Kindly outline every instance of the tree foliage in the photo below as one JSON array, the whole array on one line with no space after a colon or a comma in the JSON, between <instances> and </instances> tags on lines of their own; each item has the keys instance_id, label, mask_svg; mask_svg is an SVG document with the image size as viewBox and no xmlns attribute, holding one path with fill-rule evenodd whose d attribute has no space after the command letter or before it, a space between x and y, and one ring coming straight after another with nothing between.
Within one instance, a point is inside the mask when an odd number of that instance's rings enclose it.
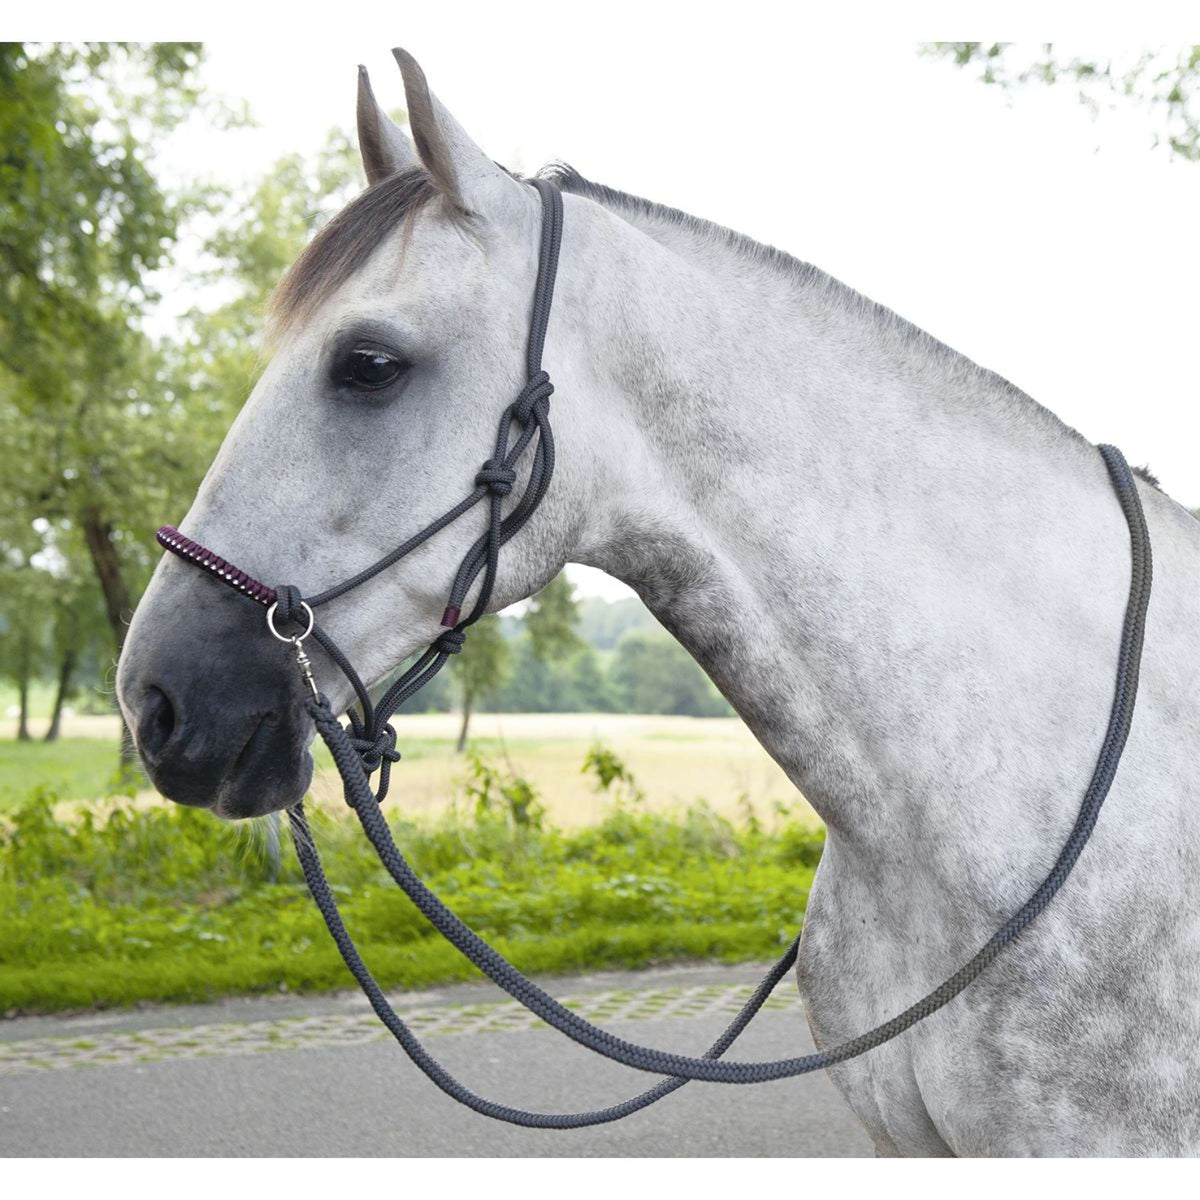
<instances>
[{"instance_id":1,"label":"tree foliage","mask_svg":"<svg viewBox=\"0 0 1200 1200\"><path fill-rule=\"evenodd\" d=\"M454 661L453 672L461 698L462 718L458 749L465 749L471 715L482 699L491 701L514 685L519 694L534 693L544 705L552 684L562 681L562 663L579 657L587 648L578 633L579 607L571 581L562 572L531 599L521 621L522 634L514 646L506 637L501 619L494 616L485 617L470 630L468 640L469 651ZM574 707L570 704L555 708L560 711Z\"/></svg>"},{"instance_id":2,"label":"tree foliage","mask_svg":"<svg viewBox=\"0 0 1200 1200\"><path fill-rule=\"evenodd\" d=\"M184 419L175 395L165 385L162 356L141 326L154 294L148 280L168 259L187 207L166 193L155 176L153 161L158 143L193 110L197 97L191 80L201 54L195 44L40 46L0 44L0 207L0 434L6 447L1 484L11 507L0 525L5 558L20 569L6 576L0 604L9 631L27 623L21 605L23 570L42 576L36 585L45 591L66 553L89 560L101 587L114 648L119 647L132 605L132 573L150 559L130 533L155 508L145 505L173 484L172 463L153 452L160 430ZM85 623L61 620L51 626L70 646Z\"/></svg>"},{"instance_id":3,"label":"tree foliage","mask_svg":"<svg viewBox=\"0 0 1200 1200\"><path fill-rule=\"evenodd\" d=\"M925 46L926 53L949 60L961 67L977 71L980 81L1011 91L1024 86L1066 84L1075 88L1079 99L1094 116L1106 105L1117 103L1137 106L1147 113L1153 129L1153 145L1166 147L1171 154L1190 161L1200 160L1200 44L1144 50L1104 57L1072 54L1049 42L1033 48L1008 43L940 42Z\"/></svg>"},{"instance_id":4,"label":"tree foliage","mask_svg":"<svg viewBox=\"0 0 1200 1200\"><path fill-rule=\"evenodd\" d=\"M512 652L504 636L497 615L487 615L468 628L467 646L453 661L451 671L459 690L462 718L457 747L461 753L466 747L470 719L480 698L494 688L502 686L511 670Z\"/></svg>"},{"instance_id":5,"label":"tree foliage","mask_svg":"<svg viewBox=\"0 0 1200 1200\"><path fill-rule=\"evenodd\" d=\"M0 480L8 503L0 516L0 549L8 563L44 572L54 563L60 596L75 599L37 633L52 643L51 662L65 691L87 640L107 632L107 663L120 647L130 614L159 555L152 530L185 511L226 430L258 375L266 296L320 221L343 202L358 179L350 139L340 130L311 164L293 155L272 166L255 185L242 191L165 185L156 171L162 139L204 104L213 123L235 120L227 106L201 100L194 81L201 48L194 44L0 46L0 129L7 151L0 159L0 260L5 303L0 309L0 433L6 448ZM152 336L156 279L190 287L219 286L219 302L189 311L161 336ZM20 625L18 577L6 572L0 592L0 631ZM204 242L203 266L189 272L177 264L184 243Z\"/></svg>"},{"instance_id":6,"label":"tree foliage","mask_svg":"<svg viewBox=\"0 0 1200 1200\"><path fill-rule=\"evenodd\" d=\"M566 655L539 659L527 631L518 626L517 635L511 640L513 668L505 682L482 697L482 705L490 711L521 712L605 712L617 710L618 706L612 685L595 649L584 642Z\"/></svg>"},{"instance_id":7,"label":"tree foliage","mask_svg":"<svg viewBox=\"0 0 1200 1200\"><path fill-rule=\"evenodd\" d=\"M0 43L0 189L0 258L3 262L5 302L0 318L0 360L41 400L71 391L81 362L108 361L111 336L141 312L147 296L147 278L163 261L177 230L181 212L158 184L150 164L156 142L188 114L197 99L190 81L201 52L196 44L40 46Z\"/></svg>"},{"instance_id":8,"label":"tree foliage","mask_svg":"<svg viewBox=\"0 0 1200 1200\"><path fill-rule=\"evenodd\" d=\"M699 666L683 647L667 635L632 631L623 636L617 646L611 674L623 711L643 713L706 716L727 716L732 711Z\"/></svg>"},{"instance_id":9,"label":"tree foliage","mask_svg":"<svg viewBox=\"0 0 1200 1200\"><path fill-rule=\"evenodd\" d=\"M579 605L575 595L574 587L565 574L560 572L549 584L532 598L524 619L524 626L529 638L531 655L539 662L546 663L558 658L567 657L584 645L578 633L580 621Z\"/></svg>"}]
</instances>

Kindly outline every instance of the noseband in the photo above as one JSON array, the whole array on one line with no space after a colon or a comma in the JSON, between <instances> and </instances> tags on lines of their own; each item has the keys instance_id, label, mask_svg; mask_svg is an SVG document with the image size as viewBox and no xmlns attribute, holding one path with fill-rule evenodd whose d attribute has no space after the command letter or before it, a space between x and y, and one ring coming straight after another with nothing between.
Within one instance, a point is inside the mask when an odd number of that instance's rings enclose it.
<instances>
[{"instance_id":1,"label":"noseband","mask_svg":"<svg viewBox=\"0 0 1200 1200\"><path fill-rule=\"evenodd\" d=\"M428 920L481 971L547 1023L580 1044L635 1069L666 1076L652 1088L619 1104L590 1112L554 1114L527 1112L481 1098L459 1083L429 1053L390 1006L347 933L312 840L302 801L289 810L293 838L307 885L342 956L380 1018L417 1066L448 1095L484 1115L529 1128L576 1128L620 1119L653 1103L692 1080L727 1083L752 1083L804 1074L843 1062L885 1043L950 1002L1032 923L1066 880L1090 836L1117 769L1133 716L1152 570L1150 543L1136 484L1120 451L1105 444L1099 448L1129 527L1132 558L1131 582L1118 658L1116 691L1101 753L1073 827L1052 870L1038 889L962 968L917 1003L870 1031L821 1053L767 1062L729 1062L720 1060L796 961L799 939L795 939L724 1033L701 1058L666 1053L625 1041L583 1020L530 981L456 916L422 882L399 851L379 806L387 793L391 766L400 759L390 718L398 706L428 683L464 645L467 629L483 616L493 593L500 550L526 524L546 493L554 469L554 445L548 417L552 385L541 363L562 234L563 206L557 187L535 179L543 210L540 252L527 353L527 383L501 416L493 454L476 475L474 490L458 504L373 565L344 582L306 599L293 585L266 586L169 525L156 534L164 548L265 607L269 634L294 645L299 671L310 691L304 703L341 776L345 797L390 875ZM390 687L375 706L351 663L315 620L315 610L379 574L486 499L489 506L488 529L470 547L456 575L442 619L444 631ZM350 729L344 729L316 684L303 642L312 635L350 681L361 711L349 710ZM533 456L524 490L506 516L501 509L518 482L517 463L532 444ZM461 615L468 593L482 572L482 584L467 617ZM368 778L379 769L379 786L373 793Z\"/></svg>"}]
</instances>

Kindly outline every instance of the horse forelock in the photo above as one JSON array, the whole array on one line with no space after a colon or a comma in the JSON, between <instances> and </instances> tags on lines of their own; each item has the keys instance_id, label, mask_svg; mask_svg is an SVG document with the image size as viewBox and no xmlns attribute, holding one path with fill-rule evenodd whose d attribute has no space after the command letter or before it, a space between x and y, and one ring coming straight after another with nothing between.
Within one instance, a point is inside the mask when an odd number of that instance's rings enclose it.
<instances>
[{"instance_id":1,"label":"horse forelock","mask_svg":"<svg viewBox=\"0 0 1200 1200\"><path fill-rule=\"evenodd\" d=\"M404 222L415 217L440 191L426 170L416 167L385 178L367 188L320 229L276 287L270 302L268 340L273 341L312 310L363 267L373 251Z\"/></svg>"}]
</instances>

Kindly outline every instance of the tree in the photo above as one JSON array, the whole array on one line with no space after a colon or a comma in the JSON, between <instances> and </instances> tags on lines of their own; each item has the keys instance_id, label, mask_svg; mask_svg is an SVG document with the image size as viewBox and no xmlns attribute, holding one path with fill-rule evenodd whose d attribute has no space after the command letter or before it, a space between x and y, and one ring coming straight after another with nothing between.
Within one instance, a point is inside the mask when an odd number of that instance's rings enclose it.
<instances>
[{"instance_id":1,"label":"tree","mask_svg":"<svg viewBox=\"0 0 1200 1200\"><path fill-rule=\"evenodd\" d=\"M622 635L632 629L660 632L662 627L639 599L632 597L613 602L596 597L591 597L579 603L580 622L579 627L582 638L598 650L609 650L614 648Z\"/></svg>"},{"instance_id":2,"label":"tree","mask_svg":"<svg viewBox=\"0 0 1200 1200\"><path fill-rule=\"evenodd\" d=\"M19 562L10 556L6 571L6 609L0 628L0 669L17 687L19 702L17 741L31 741L28 723L29 688L46 659L48 608L51 597L52 580L48 573L35 567L30 561Z\"/></svg>"},{"instance_id":3,"label":"tree","mask_svg":"<svg viewBox=\"0 0 1200 1200\"><path fill-rule=\"evenodd\" d=\"M192 111L198 99L189 81L201 55L196 44L41 46L0 44L0 261L4 302L0 307L0 432L6 445L4 489L24 518L77 528L102 592L115 650L119 650L132 607L131 562L145 566L151 556L144 540L140 555L126 530L147 523L144 498L161 490L170 467L146 452L148 432L177 398L163 394L160 358L139 324L154 296L147 280L165 261L185 210L162 190L151 168L156 142Z\"/></svg>"},{"instance_id":4,"label":"tree","mask_svg":"<svg viewBox=\"0 0 1200 1200\"><path fill-rule=\"evenodd\" d=\"M257 376L267 295L322 218L345 199L356 177L348 135L338 132L311 165L294 155L276 164L256 186L237 196L214 188L167 193L152 170L158 144L198 103L191 80L200 57L197 45L0 47L0 131L7 148L0 165L0 283L8 305L0 305L0 437L6 448L0 484L9 503L0 517L0 551L39 528L43 547L65 555L74 603L60 605L53 626L60 712L77 663L96 627L87 615L98 610L108 633L109 661L119 652L130 614L160 554L152 530L186 508L225 432ZM182 282L233 281L237 294L214 311L196 309L175 325L171 340L154 340L144 324L157 299L148 280L167 263L176 244L206 220L218 227L206 243L208 271ZM0 587L0 621L10 613L12 588ZM81 567L99 586L84 586ZM231 119L223 107L212 119Z\"/></svg>"},{"instance_id":5,"label":"tree","mask_svg":"<svg viewBox=\"0 0 1200 1200\"><path fill-rule=\"evenodd\" d=\"M611 669L612 681L622 700L621 711L642 713L702 716L723 716L731 714L730 707L713 686L701 668L682 646L667 635L633 631L621 636Z\"/></svg>"},{"instance_id":6,"label":"tree","mask_svg":"<svg viewBox=\"0 0 1200 1200\"><path fill-rule=\"evenodd\" d=\"M533 597L523 619L524 628L530 638L531 650L535 659L543 663L567 657L584 644L578 633L580 618L579 606L573 585L564 573L560 572L550 583Z\"/></svg>"},{"instance_id":7,"label":"tree","mask_svg":"<svg viewBox=\"0 0 1200 1200\"><path fill-rule=\"evenodd\" d=\"M463 654L454 661L453 671L459 688L462 705L462 719L457 745L458 753L465 749L471 715L481 699L504 688L513 675L513 649L504 633L501 619L493 615L485 617L471 627ZM560 574L532 598L522 621L525 643L519 651L527 651L534 664L546 667L552 662L569 657L585 646L577 634L578 608L573 586L564 574Z\"/></svg>"},{"instance_id":8,"label":"tree","mask_svg":"<svg viewBox=\"0 0 1200 1200\"><path fill-rule=\"evenodd\" d=\"M1070 55L1049 42L1034 48L1005 43L947 42L926 44L924 52L976 70L981 81L1011 91L1025 85L1048 85L1066 82L1075 87L1079 100L1096 116L1105 102L1137 105L1146 111L1154 128L1153 145L1165 145L1171 154L1192 161L1200 160L1200 45L1133 51L1123 56L1098 57Z\"/></svg>"},{"instance_id":9,"label":"tree","mask_svg":"<svg viewBox=\"0 0 1200 1200\"><path fill-rule=\"evenodd\" d=\"M193 308L185 319L185 338L174 349L180 374L187 380L191 402L215 425L218 441L255 381L262 365L262 339L268 298L281 277L319 227L350 199L360 184L361 173L355 148L346 131L334 128L312 163L295 154L278 159L252 187L238 195L210 191L206 198L207 217L221 222L204 244L209 264L195 282L237 286L236 296L214 309Z\"/></svg>"},{"instance_id":10,"label":"tree","mask_svg":"<svg viewBox=\"0 0 1200 1200\"><path fill-rule=\"evenodd\" d=\"M467 641L462 653L455 657L451 669L460 692L462 716L456 750L460 753L465 750L470 719L479 698L505 681L511 668L512 651L501 630L499 617L487 614L467 630Z\"/></svg>"},{"instance_id":11,"label":"tree","mask_svg":"<svg viewBox=\"0 0 1200 1200\"><path fill-rule=\"evenodd\" d=\"M489 711L516 712L612 712L616 705L608 679L601 667L595 650L585 642L564 657L541 660L534 653L529 635L518 622L518 634L510 640L513 656L513 666L504 685L489 690L485 698Z\"/></svg>"},{"instance_id":12,"label":"tree","mask_svg":"<svg viewBox=\"0 0 1200 1200\"><path fill-rule=\"evenodd\" d=\"M52 599L49 605L48 622L49 631L48 652L50 662L55 669L55 691L50 723L43 740L51 743L60 737L62 716L66 700L76 693L76 674L85 652L105 641L106 625L104 609L97 582L79 546L78 532L67 526L51 530L48 536L49 543L42 556L53 579Z\"/></svg>"}]
</instances>

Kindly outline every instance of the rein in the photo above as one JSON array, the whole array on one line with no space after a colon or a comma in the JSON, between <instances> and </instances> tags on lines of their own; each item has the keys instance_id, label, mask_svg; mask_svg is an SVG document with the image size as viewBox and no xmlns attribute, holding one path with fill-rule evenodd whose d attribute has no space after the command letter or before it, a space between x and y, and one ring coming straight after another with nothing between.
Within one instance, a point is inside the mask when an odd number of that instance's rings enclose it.
<instances>
[{"instance_id":1,"label":"rein","mask_svg":"<svg viewBox=\"0 0 1200 1200\"><path fill-rule=\"evenodd\" d=\"M526 524L546 493L554 469L554 444L548 417L552 385L541 364L562 235L562 198L556 186L534 179L543 207L541 242L527 354L527 383L501 416L493 454L475 477L475 489L462 501L382 559L346 581L306 600L294 586L267 587L172 527L164 525L156 534L163 547L265 607L269 633L293 645L299 669L311 692L304 705L333 758L343 784L344 795L388 873L434 927L476 967L541 1019L583 1046L630 1067L666 1077L645 1092L607 1108L571 1114L534 1113L489 1101L464 1087L434 1059L390 1005L356 950L323 872L301 801L287 812L305 881L343 958L381 1020L416 1065L449 1096L481 1114L517 1125L539 1128L575 1128L617 1120L652 1104L692 1080L744 1084L791 1077L830 1067L882 1045L949 1003L978 977L1037 918L1069 876L1091 834L1114 777L1132 722L1152 573L1151 546L1136 484L1121 452L1111 445L1098 446L1130 530L1132 573L1118 659L1116 687L1107 733L1074 825L1050 873L1032 895L969 961L938 987L894 1018L827 1051L774 1061L732 1062L721 1059L797 960L798 936L722 1035L701 1058L667 1053L626 1041L587 1022L533 983L463 922L420 880L396 845L379 803L387 796L391 767L400 757L390 719L399 705L430 681L464 644L467 629L484 614L494 588L500 549ZM489 526L468 550L454 581L441 622L445 630L374 705L352 664L316 622L314 610L376 576L487 498ZM361 711L349 710L349 729L343 727L317 686L302 642L312 635L350 681ZM516 463L533 446L529 476L515 507L504 517L501 506L517 482ZM482 572L484 578L468 616L461 615L469 590ZM373 792L368 779L378 768L381 780ZM288 626L308 626L298 633L281 632Z\"/></svg>"}]
</instances>

